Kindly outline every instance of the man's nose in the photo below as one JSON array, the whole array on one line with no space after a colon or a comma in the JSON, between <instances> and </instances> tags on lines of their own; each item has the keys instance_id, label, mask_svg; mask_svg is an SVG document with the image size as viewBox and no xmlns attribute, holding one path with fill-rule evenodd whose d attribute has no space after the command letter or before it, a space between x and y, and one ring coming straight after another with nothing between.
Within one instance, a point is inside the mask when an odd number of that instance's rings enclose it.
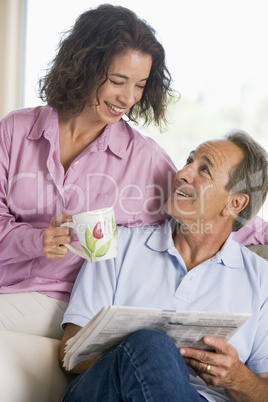
<instances>
[{"instance_id":1,"label":"man's nose","mask_svg":"<svg viewBox=\"0 0 268 402\"><path fill-rule=\"evenodd\" d=\"M177 177L180 181L184 181L188 183L192 183L193 182L194 172L194 168L192 164L190 164L183 167L179 172L178 170Z\"/></svg>"}]
</instances>

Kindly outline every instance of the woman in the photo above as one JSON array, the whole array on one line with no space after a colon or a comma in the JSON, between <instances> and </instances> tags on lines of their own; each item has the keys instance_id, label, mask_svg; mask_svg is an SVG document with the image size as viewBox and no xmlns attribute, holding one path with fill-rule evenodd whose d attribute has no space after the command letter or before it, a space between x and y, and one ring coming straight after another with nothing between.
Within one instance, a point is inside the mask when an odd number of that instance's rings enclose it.
<instances>
[{"instance_id":1,"label":"woman","mask_svg":"<svg viewBox=\"0 0 268 402\"><path fill-rule=\"evenodd\" d=\"M103 5L82 14L66 37L60 43L59 50L47 74L40 83L40 97L48 105L30 109L17 110L4 117L0 124L1 152L0 179L0 294L0 328L61 338L59 327L75 278L84 260L70 252L63 245L72 241L69 229L59 226L62 222L71 219L72 214L114 205L117 224L133 226L165 220L162 210L173 175L176 169L169 157L152 139L144 137L121 118L125 115L134 122L141 118L147 124L153 121L159 125L165 120L165 111L170 93L170 75L165 64L165 54L162 46L157 40L153 29L128 9L110 5Z\"/></svg>"}]
</instances>

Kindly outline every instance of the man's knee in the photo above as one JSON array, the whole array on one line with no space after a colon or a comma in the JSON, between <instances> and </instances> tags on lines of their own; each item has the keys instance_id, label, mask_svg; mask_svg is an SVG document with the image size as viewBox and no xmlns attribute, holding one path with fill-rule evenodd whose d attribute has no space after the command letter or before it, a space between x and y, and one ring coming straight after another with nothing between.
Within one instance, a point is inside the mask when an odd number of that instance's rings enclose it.
<instances>
[{"instance_id":1,"label":"man's knee","mask_svg":"<svg viewBox=\"0 0 268 402\"><path fill-rule=\"evenodd\" d=\"M143 329L135 332L129 335L123 342L124 343L132 346L139 347L143 348L147 354L153 353L153 354L157 352L157 354L161 353L166 354L166 350L169 349L173 353L179 353L173 341L164 333L160 331L151 329Z\"/></svg>"}]
</instances>

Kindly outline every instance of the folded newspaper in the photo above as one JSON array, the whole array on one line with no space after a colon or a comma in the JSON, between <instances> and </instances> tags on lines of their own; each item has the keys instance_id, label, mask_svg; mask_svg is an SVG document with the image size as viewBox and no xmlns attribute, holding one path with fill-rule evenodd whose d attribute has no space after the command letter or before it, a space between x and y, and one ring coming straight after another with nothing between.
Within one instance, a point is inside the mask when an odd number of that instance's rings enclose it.
<instances>
[{"instance_id":1,"label":"folded newspaper","mask_svg":"<svg viewBox=\"0 0 268 402\"><path fill-rule=\"evenodd\" d=\"M70 370L82 361L95 357L103 355L107 350L118 343L129 334L141 329L152 329L161 331L165 333L173 340L177 347L191 347L201 349L209 349L202 341L204 336L216 336L227 341L247 320L252 314L240 313L229 313L197 311L181 311L121 306L104 306L93 319L73 337L68 340L65 348L64 367L68 370Z\"/></svg>"}]
</instances>

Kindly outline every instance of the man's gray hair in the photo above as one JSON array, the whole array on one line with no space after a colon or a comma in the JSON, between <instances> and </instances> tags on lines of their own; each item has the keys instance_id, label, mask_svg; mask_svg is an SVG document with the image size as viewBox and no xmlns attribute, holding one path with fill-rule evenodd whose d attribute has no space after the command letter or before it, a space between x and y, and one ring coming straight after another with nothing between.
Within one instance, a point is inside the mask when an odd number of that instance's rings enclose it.
<instances>
[{"instance_id":1,"label":"man's gray hair","mask_svg":"<svg viewBox=\"0 0 268 402\"><path fill-rule=\"evenodd\" d=\"M250 136L247 132L240 130L234 130L224 137L232 142L243 151L244 157L240 163L231 170L229 182L226 186L226 189L230 194L241 193L249 195L249 203L238 215L233 225L233 231L236 231L249 222L259 211L263 205L267 196L268 190L268 155L265 149Z\"/></svg>"}]
</instances>

